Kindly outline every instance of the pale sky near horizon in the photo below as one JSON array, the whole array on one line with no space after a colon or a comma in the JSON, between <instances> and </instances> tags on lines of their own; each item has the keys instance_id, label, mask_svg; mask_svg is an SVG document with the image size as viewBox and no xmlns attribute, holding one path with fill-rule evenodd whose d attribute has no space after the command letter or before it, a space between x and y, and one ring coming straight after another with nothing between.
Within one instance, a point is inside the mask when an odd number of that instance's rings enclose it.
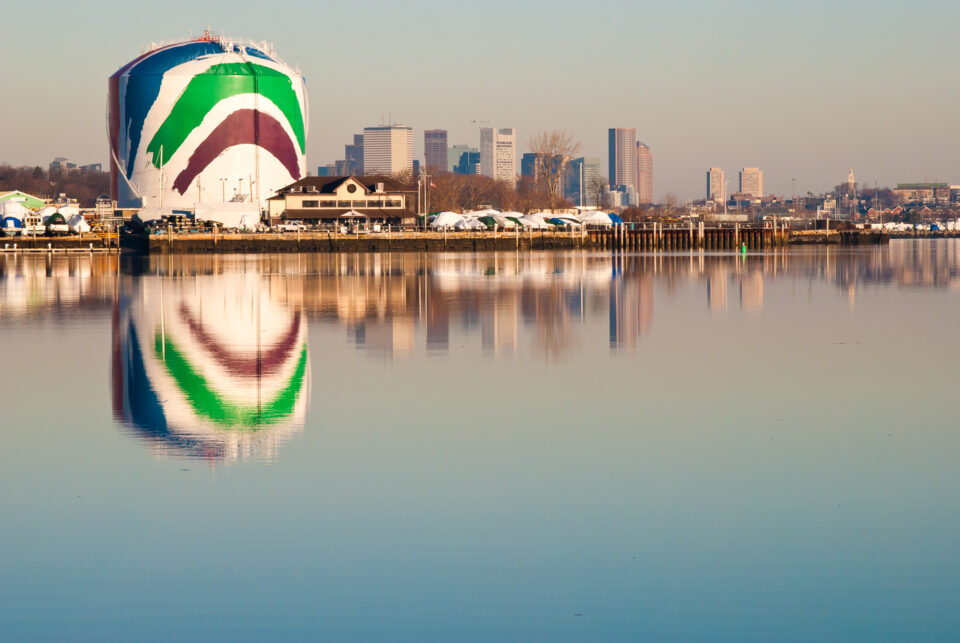
<instances>
[{"instance_id":1,"label":"pale sky near horizon","mask_svg":"<svg viewBox=\"0 0 960 643\"><path fill-rule=\"evenodd\" d=\"M655 154L655 190L658 200L668 191L686 199L703 197L707 167L724 167L733 191L740 166L759 166L764 170L765 191L790 196L794 176L798 192L821 192L845 180L851 165L862 184L931 180L960 183L960 132L954 116L960 93L953 75L960 3L943 0L763 2L759 0L650 2L540 2L491 0L482 4L431 2L402 4L372 0L360 6L343 3L170 2L139 4L92 0L86 3L52 1L41 4L21 4L5 10L7 61L0 72L5 99L0 104L0 163L43 165L59 155L80 163L108 162L104 120L107 77L153 41L187 38L209 25L228 36L273 42L279 55L306 75L310 104L308 169L343 157L343 145L365 126L379 124L382 114L415 129L415 156L422 159L423 129L447 128L450 144L479 142L474 120L518 129L521 154L532 131L564 127L581 141L585 155L600 157L605 172L608 127L634 127Z\"/></svg>"}]
</instances>

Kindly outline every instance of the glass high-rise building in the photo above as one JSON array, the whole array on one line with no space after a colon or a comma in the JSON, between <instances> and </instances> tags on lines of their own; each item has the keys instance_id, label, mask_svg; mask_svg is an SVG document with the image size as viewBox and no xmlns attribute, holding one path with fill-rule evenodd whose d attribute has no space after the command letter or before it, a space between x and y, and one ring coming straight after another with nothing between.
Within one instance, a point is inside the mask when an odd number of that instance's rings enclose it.
<instances>
[{"instance_id":1,"label":"glass high-rise building","mask_svg":"<svg viewBox=\"0 0 960 643\"><path fill-rule=\"evenodd\" d=\"M424 164L427 171L448 171L448 166L447 131L442 129L424 130Z\"/></svg>"},{"instance_id":2,"label":"glass high-rise building","mask_svg":"<svg viewBox=\"0 0 960 643\"><path fill-rule=\"evenodd\" d=\"M637 167L637 182L636 187L638 204L650 204L654 202L653 162L653 155L649 147L642 142L638 141L636 145Z\"/></svg>"},{"instance_id":3,"label":"glass high-rise building","mask_svg":"<svg viewBox=\"0 0 960 643\"><path fill-rule=\"evenodd\" d=\"M512 185L516 184L517 168L517 139L516 128L483 128L480 132L481 137L480 148L481 174L491 177L499 181L504 181Z\"/></svg>"},{"instance_id":4,"label":"glass high-rise building","mask_svg":"<svg viewBox=\"0 0 960 643\"><path fill-rule=\"evenodd\" d=\"M610 128L608 140L609 164L609 181L612 187L616 188L637 187L637 144L635 128Z\"/></svg>"}]
</instances>

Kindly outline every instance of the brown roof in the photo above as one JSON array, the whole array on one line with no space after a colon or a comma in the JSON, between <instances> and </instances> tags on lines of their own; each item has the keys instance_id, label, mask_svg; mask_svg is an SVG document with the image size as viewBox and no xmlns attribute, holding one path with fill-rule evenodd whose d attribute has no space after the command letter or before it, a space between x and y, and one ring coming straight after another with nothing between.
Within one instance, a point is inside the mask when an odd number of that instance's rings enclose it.
<instances>
[{"instance_id":1,"label":"brown roof","mask_svg":"<svg viewBox=\"0 0 960 643\"><path fill-rule=\"evenodd\" d=\"M280 189L275 198L282 198L283 194L289 192L300 193L302 188L311 189L309 193L330 194L344 182L350 178L354 178L366 188L368 192L375 192L378 183L384 183L384 190L393 192L412 191L414 187L405 185L389 177L377 176L360 176L316 177L312 176L302 178L294 183Z\"/></svg>"}]
</instances>

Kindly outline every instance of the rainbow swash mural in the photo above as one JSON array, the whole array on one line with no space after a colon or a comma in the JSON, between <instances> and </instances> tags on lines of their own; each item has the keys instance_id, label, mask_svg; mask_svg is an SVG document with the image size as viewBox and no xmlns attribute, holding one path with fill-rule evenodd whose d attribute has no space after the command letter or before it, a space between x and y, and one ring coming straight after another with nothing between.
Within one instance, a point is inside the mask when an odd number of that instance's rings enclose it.
<instances>
[{"instance_id":1,"label":"rainbow swash mural","mask_svg":"<svg viewBox=\"0 0 960 643\"><path fill-rule=\"evenodd\" d=\"M170 208L191 208L199 201L233 200L238 193L262 204L277 190L306 175L307 97L304 79L274 55L256 47L206 35L201 38L157 47L129 62L111 76L108 83L108 133L111 152L112 193L121 207Z\"/></svg>"},{"instance_id":2,"label":"rainbow swash mural","mask_svg":"<svg viewBox=\"0 0 960 643\"><path fill-rule=\"evenodd\" d=\"M176 279L146 275L124 284L125 295L118 298L114 321L113 391L115 416L122 424L150 442L158 453L196 456L214 460L274 458L278 445L302 428L309 400L310 365L306 337L306 325L302 312L273 300L257 275L220 275Z\"/></svg>"}]
</instances>

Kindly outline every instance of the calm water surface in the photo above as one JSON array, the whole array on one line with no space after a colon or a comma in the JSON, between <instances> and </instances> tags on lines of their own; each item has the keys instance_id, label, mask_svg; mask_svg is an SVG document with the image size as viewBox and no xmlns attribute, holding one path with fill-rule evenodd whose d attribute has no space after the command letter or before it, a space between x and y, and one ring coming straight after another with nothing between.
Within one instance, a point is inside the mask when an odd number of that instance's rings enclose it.
<instances>
[{"instance_id":1,"label":"calm water surface","mask_svg":"<svg viewBox=\"0 0 960 643\"><path fill-rule=\"evenodd\" d=\"M960 478L957 410L960 245L951 241L895 241L885 248L795 250L782 254L432 254L175 257L128 263L105 257L0 257L0 640L570 640L853 640L944 641L960 639Z\"/></svg>"}]
</instances>

